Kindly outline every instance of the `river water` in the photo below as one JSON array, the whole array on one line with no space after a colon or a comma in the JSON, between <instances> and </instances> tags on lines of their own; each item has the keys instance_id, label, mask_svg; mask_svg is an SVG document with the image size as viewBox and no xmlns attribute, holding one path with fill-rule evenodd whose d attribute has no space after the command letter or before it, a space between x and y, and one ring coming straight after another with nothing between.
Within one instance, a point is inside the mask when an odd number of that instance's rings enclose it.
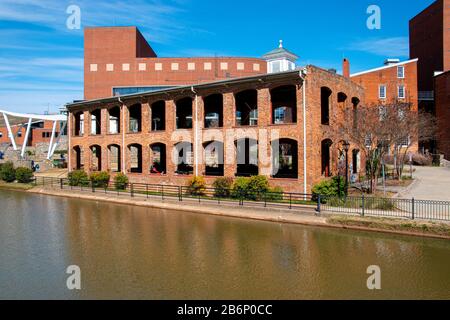
<instances>
[{"instance_id":1,"label":"river water","mask_svg":"<svg viewBox=\"0 0 450 320\"><path fill-rule=\"evenodd\" d=\"M309 227L217 217L183 212L178 212L38 195L21 192L0 191L0 299L334 299L429 298L450 299L450 241ZM66 267L77 264L81 270L81 290L68 290L66 284ZM381 290L368 290L366 282L369 276L366 272L369 265L378 265L381 270Z\"/></svg>"}]
</instances>

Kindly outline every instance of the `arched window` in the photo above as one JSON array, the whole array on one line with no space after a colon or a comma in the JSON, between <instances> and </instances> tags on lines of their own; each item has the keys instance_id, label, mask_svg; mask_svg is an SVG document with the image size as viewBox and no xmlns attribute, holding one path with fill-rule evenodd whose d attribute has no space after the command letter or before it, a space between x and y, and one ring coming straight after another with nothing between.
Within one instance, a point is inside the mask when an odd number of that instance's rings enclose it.
<instances>
[{"instance_id":1,"label":"arched window","mask_svg":"<svg viewBox=\"0 0 450 320\"><path fill-rule=\"evenodd\" d=\"M224 176L224 146L222 142L218 141L211 141L203 144L204 148L205 160L205 176Z\"/></svg>"},{"instance_id":2,"label":"arched window","mask_svg":"<svg viewBox=\"0 0 450 320\"><path fill-rule=\"evenodd\" d=\"M297 91L295 85L288 85L275 88L270 91L271 95L272 109L272 124L280 124L297 123Z\"/></svg>"},{"instance_id":3,"label":"arched window","mask_svg":"<svg viewBox=\"0 0 450 320\"><path fill-rule=\"evenodd\" d=\"M257 94L257 90L248 90L240 92L235 95L236 107L236 126L254 126L258 125L258 117Z\"/></svg>"},{"instance_id":4,"label":"arched window","mask_svg":"<svg viewBox=\"0 0 450 320\"><path fill-rule=\"evenodd\" d=\"M143 172L142 165L142 146L139 144L132 144L128 146L129 152L128 151L130 167L129 171L132 173L141 173Z\"/></svg>"},{"instance_id":5,"label":"arched window","mask_svg":"<svg viewBox=\"0 0 450 320\"><path fill-rule=\"evenodd\" d=\"M83 149L79 146L74 146L73 149L75 161L75 168L76 170L80 170L84 168L83 157Z\"/></svg>"},{"instance_id":6,"label":"arched window","mask_svg":"<svg viewBox=\"0 0 450 320\"><path fill-rule=\"evenodd\" d=\"M290 139L280 139L272 142L272 159L273 167L272 176L276 178L291 178L298 179L298 146L297 141Z\"/></svg>"},{"instance_id":7,"label":"arched window","mask_svg":"<svg viewBox=\"0 0 450 320\"><path fill-rule=\"evenodd\" d=\"M108 156L109 166L108 166L111 172L120 172L121 170L121 148L119 145L113 144L108 146Z\"/></svg>"},{"instance_id":8,"label":"arched window","mask_svg":"<svg viewBox=\"0 0 450 320\"><path fill-rule=\"evenodd\" d=\"M162 143L155 143L150 146L151 158L151 162L150 173L153 174L166 174L167 170L166 157L166 145Z\"/></svg>"},{"instance_id":9,"label":"arched window","mask_svg":"<svg viewBox=\"0 0 450 320\"><path fill-rule=\"evenodd\" d=\"M142 108L141 104L136 104L130 107L129 108L129 132L132 133L137 133L142 131Z\"/></svg>"},{"instance_id":10,"label":"arched window","mask_svg":"<svg viewBox=\"0 0 450 320\"><path fill-rule=\"evenodd\" d=\"M352 104L353 108L352 113L353 111L353 128L356 130L358 126L358 107L360 102L359 98L355 97L353 97L352 100Z\"/></svg>"},{"instance_id":11,"label":"arched window","mask_svg":"<svg viewBox=\"0 0 450 320\"><path fill-rule=\"evenodd\" d=\"M120 133L121 113L120 107L117 106L110 109L109 110L109 134L116 134Z\"/></svg>"},{"instance_id":12,"label":"arched window","mask_svg":"<svg viewBox=\"0 0 450 320\"><path fill-rule=\"evenodd\" d=\"M251 176L258 175L259 171L258 162L258 141L250 138L244 138L236 141L237 171L236 176Z\"/></svg>"},{"instance_id":13,"label":"arched window","mask_svg":"<svg viewBox=\"0 0 450 320\"><path fill-rule=\"evenodd\" d=\"M90 160L91 158L90 165L90 171L101 171L102 169L102 162L101 164L102 158L102 151L100 146L98 145L94 145L90 147L91 153L91 155Z\"/></svg>"},{"instance_id":14,"label":"arched window","mask_svg":"<svg viewBox=\"0 0 450 320\"><path fill-rule=\"evenodd\" d=\"M181 142L176 144L174 150L174 156L173 158L176 164L176 173L186 175L193 173L193 150L192 143L186 142Z\"/></svg>"},{"instance_id":15,"label":"arched window","mask_svg":"<svg viewBox=\"0 0 450 320\"><path fill-rule=\"evenodd\" d=\"M151 123L152 131L164 131L165 129L165 101L160 101L153 103L151 106Z\"/></svg>"},{"instance_id":16,"label":"arched window","mask_svg":"<svg viewBox=\"0 0 450 320\"><path fill-rule=\"evenodd\" d=\"M344 92L339 92L337 98L338 103L340 107L345 107L345 103L346 103L348 97L347 96Z\"/></svg>"},{"instance_id":17,"label":"arched window","mask_svg":"<svg viewBox=\"0 0 450 320\"><path fill-rule=\"evenodd\" d=\"M178 100L176 103L176 128L179 129L192 129L192 98L189 97Z\"/></svg>"},{"instance_id":18,"label":"arched window","mask_svg":"<svg viewBox=\"0 0 450 320\"><path fill-rule=\"evenodd\" d=\"M321 167L321 171L322 175L326 177L330 177L332 175L331 168L331 145L333 144L332 140L328 139L326 139L321 142L321 162L322 166Z\"/></svg>"},{"instance_id":19,"label":"arched window","mask_svg":"<svg viewBox=\"0 0 450 320\"><path fill-rule=\"evenodd\" d=\"M214 94L204 98L204 124L205 128L214 128L223 127L223 94Z\"/></svg>"},{"instance_id":20,"label":"arched window","mask_svg":"<svg viewBox=\"0 0 450 320\"><path fill-rule=\"evenodd\" d=\"M75 121L74 132L75 137L76 136L83 136L84 134L84 113L82 112L78 112L74 114Z\"/></svg>"},{"instance_id":21,"label":"arched window","mask_svg":"<svg viewBox=\"0 0 450 320\"><path fill-rule=\"evenodd\" d=\"M321 90L321 124L324 125L329 125L330 121L330 98L332 94L332 90L327 87L322 87Z\"/></svg>"}]
</instances>

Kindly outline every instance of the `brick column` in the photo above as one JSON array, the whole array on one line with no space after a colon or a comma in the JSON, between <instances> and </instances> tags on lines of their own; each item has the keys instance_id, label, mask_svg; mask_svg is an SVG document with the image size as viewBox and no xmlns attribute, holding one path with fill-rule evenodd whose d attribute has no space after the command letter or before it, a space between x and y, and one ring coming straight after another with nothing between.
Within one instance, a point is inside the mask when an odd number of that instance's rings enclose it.
<instances>
[{"instance_id":1,"label":"brick column","mask_svg":"<svg viewBox=\"0 0 450 320\"><path fill-rule=\"evenodd\" d=\"M147 144L143 144L142 147L142 167L143 165L142 173L144 177L148 176L150 171L151 160L150 151L150 146Z\"/></svg>"},{"instance_id":2,"label":"brick column","mask_svg":"<svg viewBox=\"0 0 450 320\"><path fill-rule=\"evenodd\" d=\"M84 111L83 115L84 119L84 137L86 137L90 135L91 131L91 121L90 112L88 111Z\"/></svg>"},{"instance_id":3,"label":"brick column","mask_svg":"<svg viewBox=\"0 0 450 320\"><path fill-rule=\"evenodd\" d=\"M267 126L270 125L271 121L271 106L270 93L269 89L265 88L258 90L257 102L258 104L258 125L259 127L263 126Z\"/></svg>"},{"instance_id":4,"label":"brick column","mask_svg":"<svg viewBox=\"0 0 450 320\"><path fill-rule=\"evenodd\" d=\"M150 115L149 104L147 103L141 105L141 113L142 131L143 133L147 133L151 131Z\"/></svg>"},{"instance_id":5,"label":"brick column","mask_svg":"<svg viewBox=\"0 0 450 320\"><path fill-rule=\"evenodd\" d=\"M103 135L107 135L109 131L109 114L107 109L106 108L102 108L101 111L101 134Z\"/></svg>"},{"instance_id":6,"label":"brick column","mask_svg":"<svg viewBox=\"0 0 450 320\"><path fill-rule=\"evenodd\" d=\"M235 125L235 99L233 93L225 93L223 96L223 101L224 105L223 114L224 136L224 176L229 177L234 177L237 167L236 162L236 158L234 140L234 136L233 132Z\"/></svg>"},{"instance_id":7,"label":"brick column","mask_svg":"<svg viewBox=\"0 0 450 320\"><path fill-rule=\"evenodd\" d=\"M173 161L172 156L174 146L174 142L172 140L171 134L175 129L175 102L172 100L165 101L166 125L167 143L166 146L166 154L167 174L173 175L176 169L176 165Z\"/></svg>"}]
</instances>

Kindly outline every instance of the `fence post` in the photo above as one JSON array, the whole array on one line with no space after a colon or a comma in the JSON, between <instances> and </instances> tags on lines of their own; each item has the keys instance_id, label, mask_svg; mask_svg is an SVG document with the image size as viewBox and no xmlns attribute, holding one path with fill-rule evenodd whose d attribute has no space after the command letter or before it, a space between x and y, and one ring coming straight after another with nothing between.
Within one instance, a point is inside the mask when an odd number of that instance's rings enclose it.
<instances>
[{"instance_id":1,"label":"fence post","mask_svg":"<svg viewBox=\"0 0 450 320\"><path fill-rule=\"evenodd\" d=\"M164 200L164 186L163 184L161 188L162 190L162 200Z\"/></svg>"},{"instance_id":2,"label":"fence post","mask_svg":"<svg viewBox=\"0 0 450 320\"><path fill-rule=\"evenodd\" d=\"M362 198L362 217L364 217L365 213L365 198L363 193Z\"/></svg>"},{"instance_id":3,"label":"fence post","mask_svg":"<svg viewBox=\"0 0 450 320\"><path fill-rule=\"evenodd\" d=\"M179 201L181 202L183 201L182 196L182 187L180 186L178 186L178 193Z\"/></svg>"},{"instance_id":4,"label":"fence post","mask_svg":"<svg viewBox=\"0 0 450 320\"><path fill-rule=\"evenodd\" d=\"M63 189L63 180L61 177L60 182L60 189Z\"/></svg>"},{"instance_id":5,"label":"fence post","mask_svg":"<svg viewBox=\"0 0 450 320\"><path fill-rule=\"evenodd\" d=\"M146 197L148 200L149 197L148 184L146 184Z\"/></svg>"},{"instance_id":6,"label":"fence post","mask_svg":"<svg viewBox=\"0 0 450 320\"><path fill-rule=\"evenodd\" d=\"M317 203L317 208L316 210L318 214L319 216L321 212L321 196L319 193Z\"/></svg>"},{"instance_id":7,"label":"fence post","mask_svg":"<svg viewBox=\"0 0 450 320\"><path fill-rule=\"evenodd\" d=\"M412 198L412 220L416 219L415 218L415 200L416 199Z\"/></svg>"},{"instance_id":8,"label":"fence post","mask_svg":"<svg viewBox=\"0 0 450 320\"><path fill-rule=\"evenodd\" d=\"M131 183L130 188L130 193L131 197L134 197L134 185L135 184Z\"/></svg>"},{"instance_id":9,"label":"fence post","mask_svg":"<svg viewBox=\"0 0 450 320\"><path fill-rule=\"evenodd\" d=\"M290 194L289 203L289 209L292 209L292 194Z\"/></svg>"},{"instance_id":10,"label":"fence post","mask_svg":"<svg viewBox=\"0 0 450 320\"><path fill-rule=\"evenodd\" d=\"M95 186L94 182L91 182L91 184L92 192L95 193Z\"/></svg>"},{"instance_id":11,"label":"fence post","mask_svg":"<svg viewBox=\"0 0 450 320\"><path fill-rule=\"evenodd\" d=\"M264 207L267 207L267 194L265 191L264 196Z\"/></svg>"}]
</instances>

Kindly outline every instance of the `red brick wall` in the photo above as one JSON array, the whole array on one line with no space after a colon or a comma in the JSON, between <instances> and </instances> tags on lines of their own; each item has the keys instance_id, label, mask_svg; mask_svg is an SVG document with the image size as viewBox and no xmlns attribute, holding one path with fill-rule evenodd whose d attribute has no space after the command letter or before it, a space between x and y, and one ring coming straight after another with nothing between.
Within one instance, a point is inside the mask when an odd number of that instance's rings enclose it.
<instances>
[{"instance_id":1,"label":"red brick wall","mask_svg":"<svg viewBox=\"0 0 450 320\"><path fill-rule=\"evenodd\" d=\"M420 13L410 21L409 25L410 39L410 58L419 58L418 75L418 85L420 91L429 91L433 90L433 76L435 71L444 71L444 50L450 46L450 40L448 37L448 31L446 31L446 36L444 41L444 3L448 7L450 0L438 0ZM448 8L446 15L448 19ZM448 28L448 20L446 24Z\"/></svg>"},{"instance_id":2,"label":"red brick wall","mask_svg":"<svg viewBox=\"0 0 450 320\"><path fill-rule=\"evenodd\" d=\"M86 28L85 33L84 93L85 99L92 99L108 97L112 96L112 87L149 86L173 86L194 84L198 83L267 73L267 65L264 60L253 58L230 58L226 57L194 58L157 58L154 52L137 29L133 27L116 27L112 28ZM195 70L188 70L188 63L195 63ZM107 64L112 64L115 71L106 71ZM227 71L221 69L221 63L228 63ZM162 63L162 70L155 70L156 63ZM179 63L178 70L172 70L172 63ZM205 70L204 63L211 63L211 70ZM129 71L123 71L123 64L129 64ZM139 64L145 64L146 70L139 70ZM96 65L98 71L91 71L91 65ZM243 63L244 69L238 69L238 63ZM258 69L254 69L254 64L258 64Z\"/></svg>"},{"instance_id":3,"label":"red brick wall","mask_svg":"<svg viewBox=\"0 0 450 320\"><path fill-rule=\"evenodd\" d=\"M437 134L438 152L443 153L447 160L450 160L450 71L447 72L439 76L435 77L435 92L436 114L438 125L438 136Z\"/></svg>"}]
</instances>

